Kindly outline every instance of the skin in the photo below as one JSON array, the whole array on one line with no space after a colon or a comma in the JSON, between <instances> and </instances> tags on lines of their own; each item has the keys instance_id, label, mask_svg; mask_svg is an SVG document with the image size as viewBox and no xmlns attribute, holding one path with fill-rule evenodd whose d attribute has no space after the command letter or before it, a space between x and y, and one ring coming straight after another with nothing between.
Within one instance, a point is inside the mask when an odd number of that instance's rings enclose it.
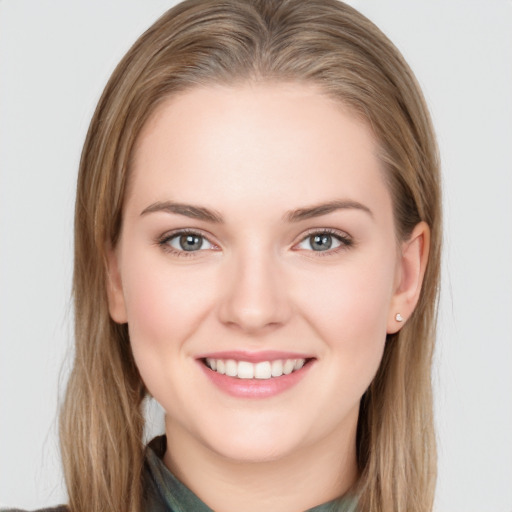
<instances>
[{"instance_id":1,"label":"skin","mask_svg":"<svg viewBox=\"0 0 512 512\"><path fill-rule=\"evenodd\" d=\"M163 460L172 472L215 511L302 511L344 494L358 479L355 444L359 402L378 369L388 333L395 332L403 325L394 318L398 311L406 320L416 305L427 258L428 226L419 223L409 240L400 243L396 238L391 199L376 152L376 141L367 125L313 87L293 83L196 88L171 98L159 108L141 132L135 150L120 239L109 255L109 300L111 316L118 323L128 323L134 357L147 388L165 409L168 450ZM295 386L275 396L259 399L242 399L225 394L210 382L197 359L203 353L228 350L280 350L307 354L314 358L307 373ZM201 219L160 208L165 201L192 205L213 211L223 222ZM345 206L323 214L290 221L290 212L325 204L343 200ZM199 250L185 253L174 234L185 228L205 237ZM310 237L312 232L332 231L332 248L326 251L314 250Z\"/></svg>"}]
</instances>

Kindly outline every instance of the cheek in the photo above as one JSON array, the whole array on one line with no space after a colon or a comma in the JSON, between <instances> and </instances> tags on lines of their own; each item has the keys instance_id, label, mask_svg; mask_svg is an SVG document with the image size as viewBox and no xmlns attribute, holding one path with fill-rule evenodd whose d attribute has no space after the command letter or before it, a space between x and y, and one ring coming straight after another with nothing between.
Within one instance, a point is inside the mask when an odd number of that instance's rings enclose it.
<instances>
[{"instance_id":1,"label":"cheek","mask_svg":"<svg viewBox=\"0 0 512 512\"><path fill-rule=\"evenodd\" d=\"M144 360L154 359L156 364L163 359L166 353L173 353L180 349L186 339L190 338L208 310L209 301L205 289L200 286L205 277L193 272L184 272L180 269L172 268L164 262L146 261L141 257L134 256L126 265L126 278L123 282L131 344L138 365L144 364Z\"/></svg>"},{"instance_id":2,"label":"cheek","mask_svg":"<svg viewBox=\"0 0 512 512\"><path fill-rule=\"evenodd\" d=\"M187 379L194 374L193 359L188 358L190 346L187 342L194 334L201 324L201 320L208 312L211 302L212 289L203 287L206 277L200 272L186 272L179 268L172 268L161 257L159 261L145 259L134 254L130 262L126 262L126 278L124 282L124 288L131 348L138 370L148 390L168 412L174 410L182 411L187 410L187 393L194 393L194 385ZM179 383L187 383L186 393L180 392Z\"/></svg>"},{"instance_id":3,"label":"cheek","mask_svg":"<svg viewBox=\"0 0 512 512\"><path fill-rule=\"evenodd\" d=\"M393 284L392 260L386 261L374 259L368 265L363 262L338 268L327 273L320 279L316 280L315 286L304 287L303 294L304 299L302 309L308 312L304 315L325 342L326 349L336 365L343 367L345 376L351 380L371 381L379 365L385 343L388 314L392 296Z\"/></svg>"}]
</instances>

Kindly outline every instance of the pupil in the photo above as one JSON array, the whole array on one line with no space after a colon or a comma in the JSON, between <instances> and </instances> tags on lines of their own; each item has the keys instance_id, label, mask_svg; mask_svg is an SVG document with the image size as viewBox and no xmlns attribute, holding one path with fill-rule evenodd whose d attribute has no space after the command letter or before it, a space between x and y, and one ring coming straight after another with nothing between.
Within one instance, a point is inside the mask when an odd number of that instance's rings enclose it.
<instances>
[{"instance_id":1,"label":"pupil","mask_svg":"<svg viewBox=\"0 0 512 512\"><path fill-rule=\"evenodd\" d=\"M332 239L331 235L324 234L322 235L315 235L311 237L311 245L314 250L323 251L327 250L331 247L332 243Z\"/></svg>"},{"instance_id":2,"label":"pupil","mask_svg":"<svg viewBox=\"0 0 512 512\"><path fill-rule=\"evenodd\" d=\"M182 235L180 238L180 245L182 249L186 251L190 251L199 250L202 244L202 237L195 235L187 234L189 235Z\"/></svg>"}]
</instances>

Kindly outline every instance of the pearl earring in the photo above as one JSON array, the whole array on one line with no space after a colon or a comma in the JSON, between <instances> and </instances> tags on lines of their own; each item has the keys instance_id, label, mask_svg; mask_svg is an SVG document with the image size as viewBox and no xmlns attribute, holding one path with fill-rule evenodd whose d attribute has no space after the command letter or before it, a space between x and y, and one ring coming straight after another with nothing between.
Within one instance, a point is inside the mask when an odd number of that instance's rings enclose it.
<instances>
[{"instance_id":1,"label":"pearl earring","mask_svg":"<svg viewBox=\"0 0 512 512\"><path fill-rule=\"evenodd\" d=\"M400 313L397 313L395 317L396 321L401 322L405 321L404 320L404 319Z\"/></svg>"}]
</instances>

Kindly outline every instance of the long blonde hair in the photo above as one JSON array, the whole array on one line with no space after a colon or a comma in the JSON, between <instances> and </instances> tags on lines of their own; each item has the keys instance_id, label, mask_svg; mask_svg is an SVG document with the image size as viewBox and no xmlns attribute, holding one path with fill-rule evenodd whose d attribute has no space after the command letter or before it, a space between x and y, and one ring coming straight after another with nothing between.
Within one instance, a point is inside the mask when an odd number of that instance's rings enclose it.
<instances>
[{"instance_id":1,"label":"long blonde hair","mask_svg":"<svg viewBox=\"0 0 512 512\"><path fill-rule=\"evenodd\" d=\"M375 133L393 201L397 235L404 240L419 221L425 220L431 228L430 256L418 307L399 333L389 336L379 372L361 401L357 440L358 462L361 476L357 489L361 512L426 512L432 509L436 471L436 455L432 408L431 365L434 342L440 265L441 217L438 153L428 111L415 78L399 52L377 27L354 9L336 0L187 0L168 11L140 37L117 67L103 92L90 126L81 158L76 197L74 291L76 346L73 367L61 413L60 424L61 447L71 512L138 512L141 505L144 446L142 440L144 421L140 406L147 392L132 358L127 326L114 323L109 316L106 289L106 249L116 244L122 221L122 209L133 147L142 126L162 101L179 91L199 85L224 84L252 81L287 81L312 83L365 119Z\"/></svg>"}]
</instances>

